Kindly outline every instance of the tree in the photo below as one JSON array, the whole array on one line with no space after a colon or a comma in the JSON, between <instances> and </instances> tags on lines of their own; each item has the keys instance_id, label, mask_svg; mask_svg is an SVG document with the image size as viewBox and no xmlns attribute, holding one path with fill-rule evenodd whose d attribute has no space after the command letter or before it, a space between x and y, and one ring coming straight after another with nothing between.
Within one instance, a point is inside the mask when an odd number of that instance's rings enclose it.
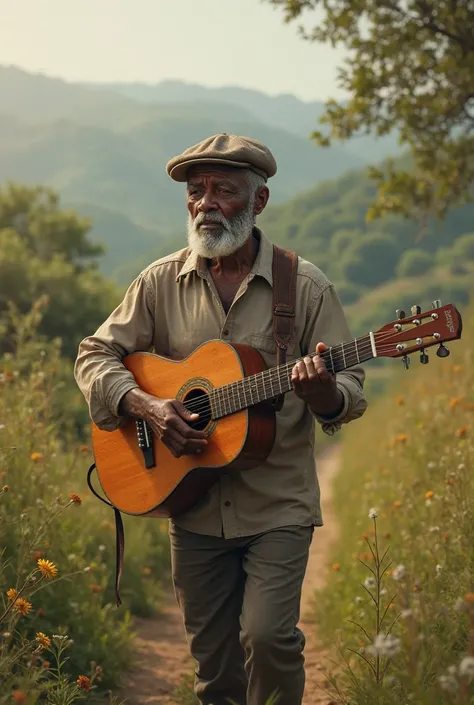
<instances>
[{"instance_id":1,"label":"tree","mask_svg":"<svg viewBox=\"0 0 474 705\"><path fill-rule=\"evenodd\" d=\"M474 261L474 233L463 235L457 238L454 245L454 250L456 255L465 260Z\"/></svg>"},{"instance_id":2,"label":"tree","mask_svg":"<svg viewBox=\"0 0 474 705\"><path fill-rule=\"evenodd\" d=\"M356 242L345 251L341 261L341 273L345 281L358 285L370 287L377 286L385 282L393 277L399 254L397 244L389 235L374 233L365 236Z\"/></svg>"},{"instance_id":3,"label":"tree","mask_svg":"<svg viewBox=\"0 0 474 705\"><path fill-rule=\"evenodd\" d=\"M312 137L325 147L334 139L345 140L362 133L382 136L396 130L401 144L409 148L414 168L398 170L393 160L388 161L385 168L370 171L378 186L376 201L366 214L369 220L388 212L399 213L406 217L435 216L442 219L451 207L472 200L474 171L474 0L265 0L283 9L286 22L305 17L308 11L318 11L317 25L310 30L300 27L301 35L307 40L342 46L348 53L349 59L339 71L338 84L350 95L347 102L328 101L321 122L329 126L329 135L317 130Z\"/></svg>"},{"instance_id":4,"label":"tree","mask_svg":"<svg viewBox=\"0 0 474 705\"><path fill-rule=\"evenodd\" d=\"M434 257L429 253L420 249L411 249L404 252L401 256L396 269L396 273L398 277L410 277L424 274L432 268L434 263Z\"/></svg>"},{"instance_id":5,"label":"tree","mask_svg":"<svg viewBox=\"0 0 474 705\"><path fill-rule=\"evenodd\" d=\"M71 357L75 355L80 339L95 330L117 302L117 293L113 285L100 274L94 261L103 249L87 241L87 234L90 224L71 211L60 210L58 197L51 190L40 187L33 188L16 185L9 185L0 191L0 327L2 334L0 353L8 347L9 307L13 304L20 313L27 313L36 300L46 296L49 303L43 314L38 333L50 339L62 338L64 352Z\"/></svg>"}]
</instances>

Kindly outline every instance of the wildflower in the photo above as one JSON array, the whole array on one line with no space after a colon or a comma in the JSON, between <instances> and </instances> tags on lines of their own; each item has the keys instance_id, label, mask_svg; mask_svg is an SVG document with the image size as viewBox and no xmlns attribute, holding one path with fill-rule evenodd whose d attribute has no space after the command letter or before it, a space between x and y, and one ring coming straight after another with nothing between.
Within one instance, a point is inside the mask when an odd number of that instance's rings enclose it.
<instances>
[{"instance_id":1,"label":"wildflower","mask_svg":"<svg viewBox=\"0 0 474 705\"><path fill-rule=\"evenodd\" d=\"M102 544L98 546L98 547L99 552L103 553L106 549L106 546ZM144 569L144 573L146 570L148 569ZM150 570L149 568L148 570Z\"/></svg>"},{"instance_id":2,"label":"wildflower","mask_svg":"<svg viewBox=\"0 0 474 705\"><path fill-rule=\"evenodd\" d=\"M71 502L76 505L79 506L82 504L82 500L81 498L78 494L74 493L70 493L69 497Z\"/></svg>"},{"instance_id":3,"label":"wildflower","mask_svg":"<svg viewBox=\"0 0 474 705\"><path fill-rule=\"evenodd\" d=\"M402 501L400 500L395 500L393 504L394 508L400 508L402 505Z\"/></svg>"},{"instance_id":4,"label":"wildflower","mask_svg":"<svg viewBox=\"0 0 474 705\"><path fill-rule=\"evenodd\" d=\"M45 613L44 609L40 608L37 611L37 615L38 617L42 617L45 616Z\"/></svg>"},{"instance_id":5,"label":"wildflower","mask_svg":"<svg viewBox=\"0 0 474 705\"><path fill-rule=\"evenodd\" d=\"M396 399L396 404L399 406L403 406L405 402L404 403L404 398L402 396L398 396Z\"/></svg>"},{"instance_id":6,"label":"wildflower","mask_svg":"<svg viewBox=\"0 0 474 705\"><path fill-rule=\"evenodd\" d=\"M144 575L148 575L147 576L151 575L152 571L149 567L144 567L143 570Z\"/></svg>"},{"instance_id":7,"label":"wildflower","mask_svg":"<svg viewBox=\"0 0 474 705\"><path fill-rule=\"evenodd\" d=\"M4 485L2 488L2 492L5 493L9 491L9 487L8 485Z\"/></svg>"},{"instance_id":8,"label":"wildflower","mask_svg":"<svg viewBox=\"0 0 474 705\"><path fill-rule=\"evenodd\" d=\"M49 648L51 645L51 640L48 636L41 632L37 632L35 639L38 644L42 647L45 648Z\"/></svg>"},{"instance_id":9,"label":"wildflower","mask_svg":"<svg viewBox=\"0 0 474 705\"><path fill-rule=\"evenodd\" d=\"M78 686L81 690L87 691L91 691L92 685L90 680L87 676L81 675L80 674L76 682Z\"/></svg>"},{"instance_id":10,"label":"wildflower","mask_svg":"<svg viewBox=\"0 0 474 705\"><path fill-rule=\"evenodd\" d=\"M453 369L454 372L457 373L461 372L463 368L462 365L458 364L454 366Z\"/></svg>"},{"instance_id":11,"label":"wildflower","mask_svg":"<svg viewBox=\"0 0 474 705\"><path fill-rule=\"evenodd\" d=\"M396 442L404 444L407 440L408 438L407 434L398 434L395 439L396 441Z\"/></svg>"},{"instance_id":12,"label":"wildflower","mask_svg":"<svg viewBox=\"0 0 474 705\"><path fill-rule=\"evenodd\" d=\"M392 574L395 580L402 580L406 573L405 566L401 564L400 564L393 570Z\"/></svg>"},{"instance_id":13,"label":"wildflower","mask_svg":"<svg viewBox=\"0 0 474 705\"><path fill-rule=\"evenodd\" d=\"M406 619L411 616L412 616L412 610L410 609L406 609L401 611L400 616L402 619Z\"/></svg>"},{"instance_id":14,"label":"wildflower","mask_svg":"<svg viewBox=\"0 0 474 705\"><path fill-rule=\"evenodd\" d=\"M50 662L46 660L42 662L42 667L46 669L49 669L50 665Z\"/></svg>"},{"instance_id":15,"label":"wildflower","mask_svg":"<svg viewBox=\"0 0 474 705\"><path fill-rule=\"evenodd\" d=\"M433 498L434 496L434 492L431 490L430 490L425 493L425 499L428 500Z\"/></svg>"},{"instance_id":16,"label":"wildflower","mask_svg":"<svg viewBox=\"0 0 474 705\"><path fill-rule=\"evenodd\" d=\"M363 598L359 596L356 596L355 600L356 604L359 604L363 602Z\"/></svg>"},{"instance_id":17,"label":"wildflower","mask_svg":"<svg viewBox=\"0 0 474 705\"><path fill-rule=\"evenodd\" d=\"M429 461L427 465L428 469L432 469L436 467L436 463L432 461Z\"/></svg>"},{"instance_id":18,"label":"wildflower","mask_svg":"<svg viewBox=\"0 0 474 705\"><path fill-rule=\"evenodd\" d=\"M42 453L38 452L32 452L30 456L30 460L33 460L31 461L36 462L42 459Z\"/></svg>"},{"instance_id":19,"label":"wildflower","mask_svg":"<svg viewBox=\"0 0 474 705\"><path fill-rule=\"evenodd\" d=\"M455 677L451 675L441 675L438 680L442 689L448 692L452 693L456 693L458 689L458 685L457 681Z\"/></svg>"},{"instance_id":20,"label":"wildflower","mask_svg":"<svg viewBox=\"0 0 474 705\"><path fill-rule=\"evenodd\" d=\"M376 583L375 578L371 577L367 577L364 581L364 586L367 590L376 586Z\"/></svg>"},{"instance_id":21,"label":"wildflower","mask_svg":"<svg viewBox=\"0 0 474 705\"><path fill-rule=\"evenodd\" d=\"M385 587L380 590L380 594L381 596L385 596L387 594L387 590Z\"/></svg>"},{"instance_id":22,"label":"wildflower","mask_svg":"<svg viewBox=\"0 0 474 705\"><path fill-rule=\"evenodd\" d=\"M439 575L442 571L442 565L438 564L437 564L435 568L437 575Z\"/></svg>"},{"instance_id":23,"label":"wildflower","mask_svg":"<svg viewBox=\"0 0 474 705\"><path fill-rule=\"evenodd\" d=\"M459 675L462 677L467 677L470 681L474 676L474 656L465 656L462 660L459 666Z\"/></svg>"},{"instance_id":24,"label":"wildflower","mask_svg":"<svg viewBox=\"0 0 474 705\"><path fill-rule=\"evenodd\" d=\"M468 428L465 426L458 428L455 433L456 437L461 438L461 439L466 437L468 432Z\"/></svg>"},{"instance_id":25,"label":"wildflower","mask_svg":"<svg viewBox=\"0 0 474 705\"><path fill-rule=\"evenodd\" d=\"M332 566L332 570L335 572L336 572L340 571L341 567L342 566L338 563L334 563Z\"/></svg>"},{"instance_id":26,"label":"wildflower","mask_svg":"<svg viewBox=\"0 0 474 705\"><path fill-rule=\"evenodd\" d=\"M453 409L461 403L462 399L461 397L454 397L450 400L449 407L451 409Z\"/></svg>"},{"instance_id":27,"label":"wildflower","mask_svg":"<svg viewBox=\"0 0 474 705\"><path fill-rule=\"evenodd\" d=\"M474 593L470 593L470 592L465 594L464 599L465 602L474 606Z\"/></svg>"},{"instance_id":28,"label":"wildflower","mask_svg":"<svg viewBox=\"0 0 474 705\"><path fill-rule=\"evenodd\" d=\"M14 605L14 609L22 615L24 616L28 615L32 608L32 603L23 598L19 597L16 601Z\"/></svg>"},{"instance_id":29,"label":"wildflower","mask_svg":"<svg viewBox=\"0 0 474 705\"><path fill-rule=\"evenodd\" d=\"M42 557L43 553L41 550L37 550L34 554L33 557L33 559L36 563L38 560L38 559Z\"/></svg>"},{"instance_id":30,"label":"wildflower","mask_svg":"<svg viewBox=\"0 0 474 705\"><path fill-rule=\"evenodd\" d=\"M79 451L82 453L88 453L89 451L90 450L88 445L80 445L79 447Z\"/></svg>"},{"instance_id":31,"label":"wildflower","mask_svg":"<svg viewBox=\"0 0 474 705\"><path fill-rule=\"evenodd\" d=\"M84 568L84 572L90 572L91 568L92 567L88 566Z\"/></svg>"},{"instance_id":32,"label":"wildflower","mask_svg":"<svg viewBox=\"0 0 474 705\"><path fill-rule=\"evenodd\" d=\"M89 587L90 591L94 593L98 593L103 591L103 586L102 586L99 584L90 584Z\"/></svg>"},{"instance_id":33,"label":"wildflower","mask_svg":"<svg viewBox=\"0 0 474 705\"><path fill-rule=\"evenodd\" d=\"M377 508L371 508L369 511L368 516L370 519L374 519L377 518L378 514L378 512Z\"/></svg>"},{"instance_id":34,"label":"wildflower","mask_svg":"<svg viewBox=\"0 0 474 705\"><path fill-rule=\"evenodd\" d=\"M25 692L21 690L17 690L13 692L12 697L13 701L15 704L24 703L26 699L27 696Z\"/></svg>"},{"instance_id":35,"label":"wildflower","mask_svg":"<svg viewBox=\"0 0 474 705\"><path fill-rule=\"evenodd\" d=\"M388 657L393 657L400 649L400 640L392 635L379 633L376 637L371 647L369 647L369 651L373 654Z\"/></svg>"},{"instance_id":36,"label":"wildflower","mask_svg":"<svg viewBox=\"0 0 474 705\"><path fill-rule=\"evenodd\" d=\"M52 579L57 576L58 572L57 568L54 563L48 560L39 558L37 562L38 567L43 577L48 579Z\"/></svg>"},{"instance_id":37,"label":"wildflower","mask_svg":"<svg viewBox=\"0 0 474 705\"><path fill-rule=\"evenodd\" d=\"M465 469L465 465L464 463L460 463L458 466L458 470L462 471L463 470Z\"/></svg>"},{"instance_id":38,"label":"wildflower","mask_svg":"<svg viewBox=\"0 0 474 705\"><path fill-rule=\"evenodd\" d=\"M16 597L18 593L16 589L12 588L10 588L7 592L7 596L10 601L13 601Z\"/></svg>"}]
</instances>

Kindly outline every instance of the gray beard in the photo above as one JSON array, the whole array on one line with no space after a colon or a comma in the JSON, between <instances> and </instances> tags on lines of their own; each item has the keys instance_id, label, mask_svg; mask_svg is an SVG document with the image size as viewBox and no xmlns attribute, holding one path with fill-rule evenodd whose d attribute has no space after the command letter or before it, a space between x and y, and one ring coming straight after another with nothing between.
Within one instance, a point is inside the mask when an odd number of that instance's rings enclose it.
<instances>
[{"instance_id":1,"label":"gray beard","mask_svg":"<svg viewBox=\"0 0 474 705\"><path fill-rule=\"evenodd\" d=\"M245 210L229 220L218 212L199 213L194 221L188 213L187 226L187 236L189 248L202 257L209 258L223 257L231 255L242 247L250 235L255 224L256 219L253 210L255 199L251 198ZM205 226L199 227L203 221L217 223L222 227L206 230Z\"/></svg>"}]
</instances>

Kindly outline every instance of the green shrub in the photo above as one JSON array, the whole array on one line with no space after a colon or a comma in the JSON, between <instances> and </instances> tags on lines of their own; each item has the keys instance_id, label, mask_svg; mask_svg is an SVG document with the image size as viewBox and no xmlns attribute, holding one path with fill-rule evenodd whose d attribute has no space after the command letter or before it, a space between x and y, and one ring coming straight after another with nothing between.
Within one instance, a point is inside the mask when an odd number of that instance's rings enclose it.
<instances>
[{"instance_id":1,"label":"green shrub","mask_svg":"<svg viewBox=\"0 0 474 705\"><path fill-rule=\"evenodd\" d=\"M398 277L410 277L424 274L432 268L433 264L433 256L429 253L420 249L410 249L403 253L400 258L397 266L396 273Z\"/></svg>"}]
</instances>

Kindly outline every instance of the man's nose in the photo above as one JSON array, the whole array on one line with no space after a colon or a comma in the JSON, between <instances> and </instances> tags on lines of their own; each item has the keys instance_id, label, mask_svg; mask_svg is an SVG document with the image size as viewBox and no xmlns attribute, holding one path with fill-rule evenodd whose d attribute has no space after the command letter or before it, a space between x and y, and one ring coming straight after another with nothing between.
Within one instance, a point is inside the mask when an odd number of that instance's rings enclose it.
<instances>
[{"instance_id":1,"label":"man's nose","mask_svg":"<svg viewBox=\"0 0 474 705\"><path fill-rule=\"evenodd\" d=\"M206 191L203 195L199 203L198 208L201 211L206 213L210 211L217 210L218 206L213 195L211 191Z\"/></svg>"}]
</instances>

